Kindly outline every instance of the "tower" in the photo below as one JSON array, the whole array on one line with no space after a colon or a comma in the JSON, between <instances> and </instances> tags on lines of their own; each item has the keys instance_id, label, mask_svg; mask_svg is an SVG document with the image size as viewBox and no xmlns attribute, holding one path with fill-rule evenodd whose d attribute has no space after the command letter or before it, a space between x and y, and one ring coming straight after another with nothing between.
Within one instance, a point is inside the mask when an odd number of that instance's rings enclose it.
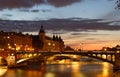
<instances>
[{"instance_id":1,"label":"tower","mask_svg":"<svg viewBox=\"0 0 120 77\"><path fill-rule=\"evenodd\" d=\"M43 42L44 42L45 38L45 32L42 24L39 32L39 40Z\"/></svg>"}]
</instances>

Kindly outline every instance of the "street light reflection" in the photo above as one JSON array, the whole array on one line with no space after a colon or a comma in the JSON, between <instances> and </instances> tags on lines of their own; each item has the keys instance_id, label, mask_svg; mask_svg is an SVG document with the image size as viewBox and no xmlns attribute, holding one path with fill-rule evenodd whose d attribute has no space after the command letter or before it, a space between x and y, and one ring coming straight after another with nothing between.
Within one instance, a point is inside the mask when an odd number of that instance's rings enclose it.
<instances>
[{"instance_id":1,"label":"street light reflection","mask_svg":"<svg viewBox=\"0 0 120 77\"><path fill-rule=\"evenodd\" d=\"M72 62L72 77L86 77L83 75L84 74L79 72L80 66L79 62Z\"/></svg>"},{"instance_id":2,"label":"street light reflection","mask_svg":"<svg viewBox=\"0 0 120 77\"><path fill-rule=\"evenodd\" d=\"M50 72L48 73L47 74L46 72L45 77L55 77L55 74Z\"/></svg>"},{"instance_id":3,"label":"street light reflection","mask_svg":"<svg viewBox=\"0 0 120 77\"><path fill-rule=\"evenodd\" d=\"M7 66L0 66L0 77L4 75L5 74L7 70Z\"/></svg>"},{"instance_id":4,"label":"street light reflection","mask_svg":"<svg viewBox=\"0 0 120 77\"><path fill-rule=\"evenodd\" d=\"M106 77L109 75L109 68L110 68L108 63L106 62L104 62L102 66L103 72L103 76Z\"/></svg>"}]
</instances>

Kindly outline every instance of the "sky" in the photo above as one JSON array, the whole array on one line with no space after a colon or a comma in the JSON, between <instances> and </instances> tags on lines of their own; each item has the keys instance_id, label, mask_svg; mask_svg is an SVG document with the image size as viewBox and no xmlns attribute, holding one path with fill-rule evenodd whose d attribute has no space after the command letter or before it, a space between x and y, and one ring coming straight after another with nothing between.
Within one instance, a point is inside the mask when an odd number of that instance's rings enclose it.
<instances>
[{"instance_id":1,"label":"sky","mask_svg":"<svg viewBox=\"0 0 120 77\"><path fill-rule=\"evenodd\" d=\"M120 29L120 12L118 9L114 9L116 8L116 4L115 4L117 0L18 0L0 0L0 20L3 22L0 22L0 30L13 31L21 31L24 33L30 32L28 33L31 34L37 34L39 30L38 30L41 24L43 24L48 36L52 36L52 34L56 34L61 35L65 43L65 45L68 45L74 48L81 48L81 47L85 50L95 50L100 49L103 47L112 47L118 44L120 44L120 35L119 37ZM10 22L11 21L20 21L18 22ZM26 22L30 23L28 24L24 23ZM10 20L9 22L7 21L5 20ZM4 20L5 22L2 21ZM20 22L23 21L25 22Z\"/></svg>"},{"instance_id":2,"label":"sky","mask_svg":"<svg viewBox=\"0 0 120 77\"><path fill-rule=\"evenodd\" d=\"M81 18L98 19L103 17L106 16L105 18L107 18L107 15L112 12L114 11L115 5L115 0L28 0L26 1L22 0L18 1L14 0L0 0L0 8L1 6L0 17L2 19L19 20L45 20L53 18L75 18L73 17Z\"/></svg>"}]
</instances>

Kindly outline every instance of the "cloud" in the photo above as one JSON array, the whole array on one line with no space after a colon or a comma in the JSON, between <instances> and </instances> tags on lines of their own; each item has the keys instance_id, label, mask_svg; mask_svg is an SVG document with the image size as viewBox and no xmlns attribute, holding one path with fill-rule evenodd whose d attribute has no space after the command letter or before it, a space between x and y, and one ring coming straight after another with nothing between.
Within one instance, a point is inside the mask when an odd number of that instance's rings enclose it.
<instances>
[{"instance_id":1,"label":"cloud","mask_svg":"<svg viewBox=\"0 0 120 77\"><path fill-rule=\"evenodd\" d=\"M39 10L37 9L33 9L35 10L31 10L31 12L39 12Z\"/></svg>"},{"instance_id":2,"label":"cloud","mask_svg":"<svg viewBox=\"0 0 120 77\"><path fill-rule=\"evenodd\" d=\"M88 37L90 38L86 38L86 40L96 40L96 38L92 38Z\"/></svg>"},{"instance_id":3,"label":"cloud","mask_svg":"<svg viewBox=\"0 0 120 77\"><path fill-rule=\"evenodd\" d=\"M111 31L116 30L120 30L120 26L116 25L109 25L109 22L105 23L107 22L103 23L105 22L100 23L102 22L96 22L100 20L98 20L88 19L79 21L75 21L68 19L50 19L52 20L40 21L7 21L1 20L0 23L0 30L4 29L5 30L9 31L13 31L17 29L18 30L24 32L28 31L28 32L32 31L33 32L39 31L39 29L41 25L42 24L43 24L46 30L50 30L54 32L51 33L58 33L63 34L65 32L75 32L71 34L74 35L80 35L82 34L77 32L96 32L98 30L106 30ZM95 35L100 35L98 34L92 34Z\"/></svg>"},{"instance_id":4,"label":"cloud","mask_svg":"<svg viewBox=\"0 0 120 77\"><path fill-rule=\"evenodd\" d=\"M71 33L71 35L81 35L81 33Z\"/></svg>"},{"instance_id":5,"label":"cloud","mask_svg":"<svg viewBox=\"0 0 120 77\"><path fill-rule=\"evenodd\" d=\"M116 21L120 20L120 11L119 10L116 10L112 11L104 15L102 18L107 19L110 21L111 20L112 21Z\"/></svg>"},{"instance_id":6,"label":"cloud","mask_svg":"<svg viewBox=\"0 0 120 77\"><path fill-rule=\"evenodd\" d=\"M81 1L83 0L0 0L0 9L5 9L6 8L10 9L17 8L27 8L31 7L35 5L44 4L46 4L46 2L49 4L54 5L52 6L59 7L69 5L76 2Z\"/></svg>"},{"instance_id":7,"label":"cloud","mask_svg":"<svg viewBox=\"0 0 120 77\"><path fill-rule=\"evenodd\" d=\"M29 12L31 10L25 9L20 9L21 12Z\"/></svg>"},{"instance_id":8,"label":"cloud","mask_svg":"<svg viewBox=\"0 0 120 77\"><path fill-rule=\"evenodd\" d=\"M69 5L73 3L82 1L84 0L48 0L48 2L56 7L59 7Z\"/></svg>"},{"instance_id":9,"label":"cloud","mask_svg":"<svg viewBox=\"0 0 120 77\"><path fill-rule=\"evenodd\" d=\"M37 12L35 13L40 12L45 12L43 13L47 12L51 12L51 10L49 9L21 9L18 11L25 12Z\"/></svg>"},{"instance_id":10,"label":"cloud","mask_svg":"<svg viewBox=\"0 0 120 77\"><path fill-rule=\"evenodd\" d=\"M9 8L7 9L18 8L26 8L31 7L35 5L40 4L44 2L43 0L0 0L0 8L2 9Z\"/></svg>"},{"instance_id":11,"label":"cloud","mask_svg":"<svg viewBox=\"0 0 120 77\"><path fill-rule=\"evenodd\" d=\"M89 32L89 31L104 30L120 30L120 26L114 25L111 26L108 24L112 22L98 23L100 22L96 22L100 20L88 19L80 21L74 21L67 19L69 20L65 19L67 20L63 19L57 19L59 20L55 19L57 20L49 20L45 22L44 23L48 29L61 30L74 31L78 32L76 31L85 31Z\"/></svg>"},{"instance_id":12,"label":"cloud","mask_svg":"<svg viewBox=\"0 0 120 77\"><path fill-rule=\"evenodd\" d=\"M11 17L13 15L11 14L3 14L3 16Z\"/></svg>"}]
</instances>

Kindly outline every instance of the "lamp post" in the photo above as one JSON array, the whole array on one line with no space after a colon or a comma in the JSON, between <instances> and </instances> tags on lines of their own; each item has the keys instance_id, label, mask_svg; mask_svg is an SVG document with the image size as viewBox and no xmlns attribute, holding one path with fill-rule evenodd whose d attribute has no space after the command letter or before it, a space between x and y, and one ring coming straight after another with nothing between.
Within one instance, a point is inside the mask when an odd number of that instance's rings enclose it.
<instances>
[{"instance_id":1,"label":"lamp post","mask_svg":"<svg viewBox=\"0 0 120 77\"><path fill-rule=\"evenodd\" d=\"M83 48L83 43L80 43L80 52L82 52Z\"/></svg>"}]
</instances>

